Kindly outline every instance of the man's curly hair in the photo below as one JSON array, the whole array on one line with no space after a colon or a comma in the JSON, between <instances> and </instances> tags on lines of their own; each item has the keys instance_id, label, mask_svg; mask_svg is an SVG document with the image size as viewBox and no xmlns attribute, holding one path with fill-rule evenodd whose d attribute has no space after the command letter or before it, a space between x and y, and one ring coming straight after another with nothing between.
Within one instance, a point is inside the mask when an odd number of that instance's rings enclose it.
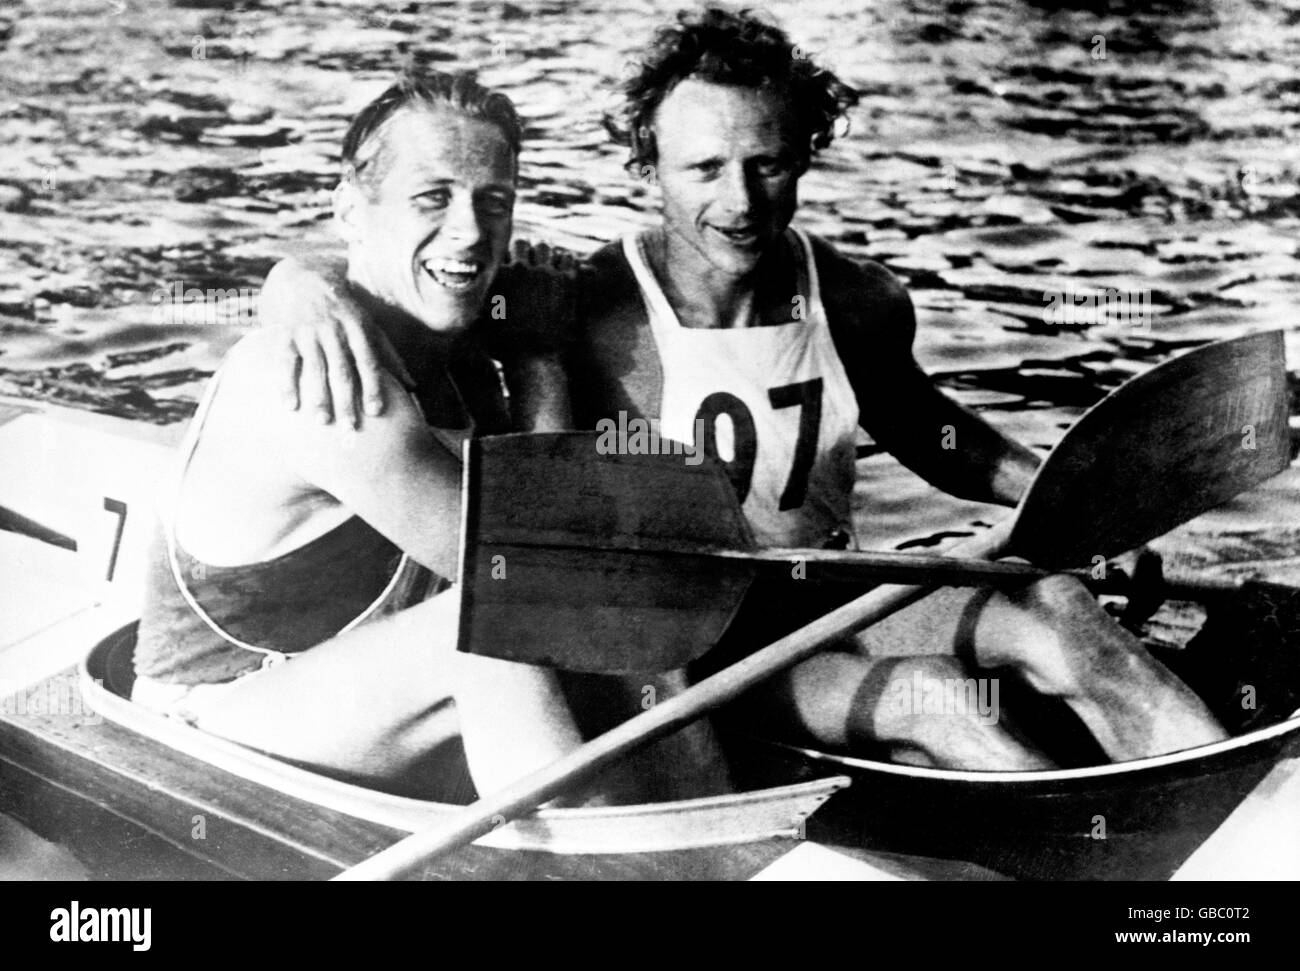
<instances>
[{"instance_id":1,"label":"man's curly hair","mask_svg":"<svg viewBox=\"0 0 1300 971\"><path fill-rule=\"evenodd\" d=\"M670 91L681 81L690 78L720 84L785 91L791 100L805 164L818 151L832 144L836 122L859 102L859 92L800 52L782 29L761 19L752 10L733 11L715 6L699 11L682 10L677 13L677 23L658 29L640 65L640 70L621 86L626 100L617 114L606 115L605 126L616 142L631 149L627 167L634 171L657 161L657 147L652 124L656 110Z\"/></svg>"}]
</instances>

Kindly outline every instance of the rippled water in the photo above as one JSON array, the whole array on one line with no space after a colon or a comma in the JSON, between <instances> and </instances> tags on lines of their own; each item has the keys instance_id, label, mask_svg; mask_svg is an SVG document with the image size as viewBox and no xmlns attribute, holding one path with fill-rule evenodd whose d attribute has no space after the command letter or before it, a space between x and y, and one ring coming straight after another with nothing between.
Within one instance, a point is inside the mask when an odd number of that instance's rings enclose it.
<instances>
[{"instance_id":1,"label":"rippled water","mask_svg":"<svg viewBox=\"0 0 1300 971\"><path fill-rule=\"evenodd\" d=\"M1291 367L1300 368L1297 238L1300 212L1300 9L1264 2L1056 3L816 0L766 5L801 44L866 93L848 133L804 180L801 222L853 254L881 260L909 283L920 321L919 358L951 392L1027 442L1046 448L1080 410L1118 382L1188 343L1264 328L1286 328ZM255 288L275 258L334 245L326 215L340 138L350 114L381 89L410 52L480 69L483 80L512 94L529 126L517 231L584 251L654 217L651 190L624 173L622 151L607 142L599 118L636 48L679 3L582 2L245 3L187 0L154 10L135 0L0 5L0 126L5 164L0 181L0 392L46 397L158 422L188 415L199 381L246 324L160 322L151 298L159 287ZM918 502L955 521L976 516L979 507L934 505L923 487L880 458L865 461L863 495L884 535L914 530ZM1150 324L1045 324L1044 291L1072 288L1150 291Z\"/></svg>"}]
</instances>

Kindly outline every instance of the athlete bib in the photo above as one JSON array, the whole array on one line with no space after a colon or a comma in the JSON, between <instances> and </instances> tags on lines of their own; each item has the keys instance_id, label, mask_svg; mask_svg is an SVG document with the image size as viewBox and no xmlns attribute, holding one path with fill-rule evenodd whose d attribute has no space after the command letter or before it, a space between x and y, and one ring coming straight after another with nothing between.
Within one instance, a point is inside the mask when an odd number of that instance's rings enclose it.
<instances>
[{"instance_id":1,"label":"athlete bib","mask_svg":"<svg viewBox=\"0 0 1300 971\"><path fill-rule=\"evenodd\" d=\"M623 250L638 282L661 360L663 385L659 435L692 445L722 460L760 545L820 547L839 529L852 540L851 499L854 483L859 406L832 340L820 295L817 271L809 239L799 230L788 231L799 257L799 299L791 301L792 321L788 324L726 329L683 328L649 267L639 235L624 237Z\"/></svg>"}]
</instances>

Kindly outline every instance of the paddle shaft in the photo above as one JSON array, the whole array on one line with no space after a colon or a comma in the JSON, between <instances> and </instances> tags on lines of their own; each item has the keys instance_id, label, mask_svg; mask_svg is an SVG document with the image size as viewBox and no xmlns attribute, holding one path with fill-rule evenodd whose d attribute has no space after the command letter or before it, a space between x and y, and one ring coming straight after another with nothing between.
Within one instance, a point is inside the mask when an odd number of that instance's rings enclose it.
<instances>
[{"instance_id":1,"label":"paddle shaft","mask_svg":"<svg viewBox=\"0 0 1300 971\"><path fill-rule=\"evenodd\" d=\"M512 548L530 548L582 557L606 553L627 561L636 561L642 572L660 570L672 575L680 562L701 561L711 567L734 570L776 580L801 580L865 585L882 583L901 584L921 583L938 586L1018 585L1045 577L1049 572L1023 563L1005 563L935 554L888 551L829 550L813 548L772 548L744 550L660 542L640 542L636 547L588 541L577 542L551 541L512 542ZM489 542L485 548L498 549Z\"/></svg>"},{"instance_id":2,"label":"paddle shaft","mask_svg":"<svg viewBox=\"0 0 1300 971\"><path fill-rule=\"evenodd\" d=\"M1013 587L1061 574L1074 577L1098 594L1128 595L1133 589L1133 581L1125 573L1111 570L1098 577L1092 568L1049 570L1022 563L978 559L971 555L918 554L889 551L839 551L776 548L759 551L716 551L706 554L714 559L751 563L760 576L782 579L805 578L810 582L860 584L923 584L928 588L936 586L978 586ZM1207 596L1239 591L1244 581L1239 579L1188 575L1166 576L1147 592L1169 599L1192 600ZM955 546L953 551L971 552Z\"/></svg>"},{"instance_id":3,"label":"paddle shaft","mask_svg":"<svg viewBox=\"0 0 1300 971\"><path fill-rule=\"evenodd\" d=\"M1124 573L1112 570L1098 576L1094 568L1048 570L1025 563L979 559L975 556L894 551L829 550L814 548L769 548L757 550L740 550L644 541L636 547L588 542L545 541L513 544L582 556L607 552L625 559L635 557L659 561L659 569L672 570L672 563L690 560L737 568L767 579L862 585L895 584L923 584L927 586L979 586L1014 587L1060 574L1070 575L1089 587L1094 593L1124 595L1132 592L1132 580ZM1193 600L1208 595L1237 591L1243 582L1235 579L1186 575L1166 578L1147 592L1171 599ZM953 553L973 551L964 544L953 547Z\"/></svg>"},{"instance_id":4,"label":"paddle shaft","mask_svg":"<svg viewBox=\"0 0 1300 971\"><path fill-rule=\"evenodd\" d=\"M927 586L1018 586L1060 573L1075 577L1097 593L1126 594L1132 583L1124 574L1111 571L1099 576L1090 568L1047 570L1029 564L980 559L972 556L891 551L830 550L811 548L770 548L758 550L737 550L665 544L644 544L637 549L589 542L577 543L548 542L522 545L582 555L609 553L624 557L642 555L670 562L677 560L700 560L752 570L755 575L775 580L806 580L811 583L882 584L923 584ZM1163 584L1153 590L1173 599L1192 599L1207 594L1237 590L1240 581L1208 577L1185 576L1165 579ZM954 552L969 552L973 549L961 545L952 548Z\"/></svg>"}]
</instances>

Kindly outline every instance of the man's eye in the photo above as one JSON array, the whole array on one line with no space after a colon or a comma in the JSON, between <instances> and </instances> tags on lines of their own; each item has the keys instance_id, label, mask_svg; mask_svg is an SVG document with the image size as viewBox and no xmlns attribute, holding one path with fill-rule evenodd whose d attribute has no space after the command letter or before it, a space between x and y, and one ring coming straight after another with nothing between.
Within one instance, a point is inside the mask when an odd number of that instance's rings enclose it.
<instances>
[{"instance_id":1,"label":"man's eye","mask_svg":"<svg viewBox=\"0 0 1300 971\"><path fill-rule=\"evenodd\" d=\"M438 189L423 193L416 197L418 202L425 206L433 208L444 208L449 204L450 198L450 193L445 190Z\"/></svg>"},{"instance_id":2,"label":"man's eye","mask_svg":"<svg viewBox=\"0 0 1300 971\"><path fill-rule=\"evenodd\" d=\"M786 174L790 169L789 163L782 159L771 159L769 160L761 160L756 164L755 169L758 175L765 178L780 176Z\"/></svg>"}]
</instances>

